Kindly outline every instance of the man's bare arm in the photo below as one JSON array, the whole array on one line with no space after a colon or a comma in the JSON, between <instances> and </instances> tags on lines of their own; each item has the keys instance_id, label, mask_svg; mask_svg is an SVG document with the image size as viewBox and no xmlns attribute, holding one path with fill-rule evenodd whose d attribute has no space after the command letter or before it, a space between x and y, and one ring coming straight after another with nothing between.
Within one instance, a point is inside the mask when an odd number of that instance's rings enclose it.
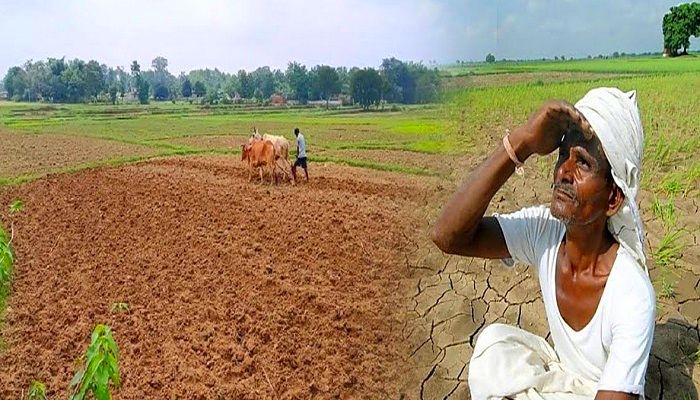
<instances>
[{"instance_id":1,"label":"man's bare arm","mask_svg":"<svg viewBox=\"0 0 700 400\"><path fill-rule=\"evenodd\" d=\"M495 194L513 173L516 165L510 159L504 148L501 144L477 169L473 171L444 208L433 229L432 240L441 250L447 253L488 258L505 258L509 255L501 229L494 217L483 218L487 208ZM510 135L511 143L519 160L523 161L530 155L528 150L524 148L522 141L518 143L513 142L514 135Z\"/></svg>"},{"instance_id":2,"label":"man's bare arm","mask_svg":"<svg viewBox=\"0 0 700 400\"><path fill-rule=\"evenodd\" d=\"M434 243L443 251L447 253L486 258L507 258L509 254L502 231L494 217L484 217L487 208L494 195L514 172L515 164L510 159L502 144L493 154L474 171L470 175L444 208L433 229L431 237ZM558 148L563 134L574 124L581 129L591 131L590 126L570 104L562 101L551 101L545 103L529 120L525 125L514 130L508 137L518 159L523 162L532 154L546 155Z\"/></svg>"}]
</instances>

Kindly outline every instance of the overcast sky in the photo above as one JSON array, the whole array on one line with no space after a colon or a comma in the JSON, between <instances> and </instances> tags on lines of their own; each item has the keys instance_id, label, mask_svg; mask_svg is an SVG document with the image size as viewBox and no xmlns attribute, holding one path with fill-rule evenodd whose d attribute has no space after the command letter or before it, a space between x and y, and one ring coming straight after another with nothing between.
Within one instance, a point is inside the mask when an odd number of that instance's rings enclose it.
<instances>
[{"instance_id":1,"label":"overcast sky","mask_svg":"<svg viewBox=\"0 0 700 400\"><path fill-rule=\"evenodd\" d=\"M489 51L499 58L532 58L607 54L617 51L633 52L660 51L662 47L661 20L664 13L679 1L655 0L384 0L371 1L357 0L269 0L191 1L169 0L61 0L0 0L0 77L11 67L27 61L57 57L93 59L111 66L128 66L135 58L146 70L155 56L165 56L169 61L169 69L173 74L201 67L215 67L228 72L266 65L284 69L288 61L296 60L309 66L320 64L355 66L378 66L383 58L393 56L405 60L446 63L462 60L482 60ZM700 40L694 38L690 48L700 49Z\"/></svg>"}]
</instances>

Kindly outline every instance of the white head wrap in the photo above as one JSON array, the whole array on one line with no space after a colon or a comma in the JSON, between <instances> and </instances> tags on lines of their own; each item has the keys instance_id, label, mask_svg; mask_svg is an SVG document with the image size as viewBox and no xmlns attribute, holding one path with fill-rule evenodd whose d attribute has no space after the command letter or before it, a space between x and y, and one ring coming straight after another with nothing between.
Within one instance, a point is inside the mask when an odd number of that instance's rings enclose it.
<instances>
[{"instance_id":1,"label":"white head wrap","mask_svg":"<svg viewBox=\"0 0 700 400\"><path fill-rule=\"evenodd\" d=\"M603 150L611 167L613 180L624 194L625 200L617 213L608 219L608 229L618 241L639 263L647 271L644 249L644 232L639 209L636 201L639 188L644 137L636 97L636 90L625 93L616 88L596 88L589 92L574 105L591 125L602 145Z\"/></svg>"}]
</instances>

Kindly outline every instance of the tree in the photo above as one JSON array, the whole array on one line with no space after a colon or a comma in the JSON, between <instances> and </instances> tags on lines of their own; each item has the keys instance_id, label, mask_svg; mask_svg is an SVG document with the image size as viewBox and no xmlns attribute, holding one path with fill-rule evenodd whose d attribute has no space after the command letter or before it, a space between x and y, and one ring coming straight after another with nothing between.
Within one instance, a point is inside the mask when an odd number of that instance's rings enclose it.
<instances>
[{"instance_id":1,"label":"tree","mask_svg":"<svg viewBox=\"0 0 700 400\"><path fill-rule=\"evenodd\" d=\"M104 78L103 71L101 65L97 61L91 60L85 66L84 75L84 79L85 91L86 95L96 100L97 96L104 90Z\"/></svg>"},{"instance_id":2,"label":"tree","mask_svg":"<svg viewBox=\"0 0 700 400\"><path fill-rule=\"evenodd\" d=\"M127 92L130 85L130 79L128 74L120 67L116 67L116 74L118 81L117 87L118 89L119 95L122 100L122 102L126 92Z\"/></svg>"},{"instance_id":3,"label":"tree","mask_svg":"<svg viewBox=\"0 0 700 400\"><path fill-rule=\"evenodd\" d=\"M114 83L113 85L109 87L108 91L110 100L113 105L116 104L117 95L118 89L116 85Z\"/></svg>"},{"instance_id":4,"label":"tree","mask_svg":"<svg viewBox=\"0 0 700 400\"><path fill-rule=\"evenodd\" d=\"M153 87L154 99L159 100L165 100L169 98L171 93L170 87L175 78L167 71L168 61L165 57L159 56L152 60L152 64L153 72L151 82Z\"/></svg>"},{"instance_id":5,"label":"tree","mask_svg":"<svg viewBox=\"0 0 700 400\"><path fill-rule=\"evenodd\" d=\"M415 82L415 103L429 103L437 100L439 94L440 84L440 80L438 70L434 68L430 69L422 64L420 63L408 63L409 71Z\"/></svg>"},{"instance_id":6,"label":"tree","mask_svg":"<svg viewBox=\"0 0 700 400\"><path fill-rule=\"evenodd\" d=\"M47 65L50 75L48 85L48 98L55 102L59 102L66 101L66 88L62 76L67 67L67 65L64 58L59 59L49 58L47 61Z\"/></svg>"},{"instance_id":7,"label":"tree","mask_svg":"<svg viewBox=\"0 0 700 400\"><path fill-rule=\"evenodd\" d=\"M168 86L167 86L169 94L169 99L174 100L180 96L180 93L181 85L178 80L174 77L168 81Z\"/></svg>"},{"instance_id":8,"label":"tree","mask_svg":"<svg viewBox=\"0 0 700 400\"><path fill-rule=\"evenodd\" d=\"M244 70L239 70L236 76L237 81L238 85L238 91L239 95L243 98L252 98L254 94L255 88L254 83L250 75Z\"/></svg>"},{"instance_id":9,"label":"tree","mask_svg":"<svg viewBox=\"0 0 700 400\"><path fill-rule=\"evenodd\" d=\"M61 74L60 79L63 82L65 91L64 94L64 100L67 102L73 103L84 100L87 93L86 88L86 63L78 58L70 61L65 69Z\"/></svg>"},{"instance_id":10,"label":"tree","mask_svg":"<svg viewBox=\"0 0 700 400\"><path fill-rule=\"evenodd\" d=\"M24 100L31 101L36 101L40 98L48 98L49 96L48 89L49 71L46 65L43 61L33 62L29 59L24 65L23 69L26 73L26 87L22 96Z\"/></svg>"},{"instance_id":11,"label":"tree","mask_svg":"<svg viewBox=\"0 0 700 400\"><path fill-rule=\"evenodd\" d=\"M284 74L281 70L277 69L274 70L275 92L278 93L285 94L289 93L289 87Z\"/></svg>"},{"instance_id":12,"label":"tree","mask_svg":"<svg viewBox=\"0 0 700 400\"><path fill-rule=\"evenodd\" d=\"M158 56L152 60L152 67L156 73L162 73L167 72L168 60L162 56Z\"/></svg>"},{"instance_id":13,"label":"tree","mask_svg":"<svg viewBox=\"0 0 700 400\"><path fill-rule=\"evenodd\" d=\"M8 97L12 99L16 97L21 98L24 94L25 90L27 87L27 78L26 73L20 66L10 67L3 81L5 89L8 93Z\"/></svg>"},{"instance_id":14,"label":"tree","mask_svg":"<svg viewBox=\"0 0 700 400\"><path fill-rule=\"evenodd\" d=\"M154 86L153 92L153 96L155 100L159 100L160 101L169 99L170 95L170 92L169 87L162 83L159 83Z\"/></svg>"},{"instance_id":15,"label":"tree","mask_svg":"<svg viewBox=\"0 0 700 400\"><path fill-rule=\"evenodd\" d=\"M206 86L200 81L196 81L194 85L194 94L198 97L200 98L206 95L207 91L207 90Z\"/></svg>"},{"instance_id":16,"label":"tree","mask_svg":"<svg viewBox=\"0 0 700 400\"><path fill-rule=\"evenodd\" d=\"M394 102L398 102L406 104L411 104L415 102L415 88L416 84L414 76L411 75L407 64L393 57L389 59L384 59L381 66L381 72L386 78L389 84L389 88L385 98L389 101Z\"/></svg>"},{"instance_id":17,"label":"tree","mask_svg":"<svg viewBox=\"0 0 700 400\"><path fill-rule=\"evenodd\" d=\"M182 83L182 96L186 98L189 98L192 94L192 86L190 80L186 77Z\"/></svg>"},{"instance_id":18,"label":"tree","mask_svg":"<svg viewBox=\"0 0 700 400\"><path fill-rule=\"evenodd\" d=\"M134 77L135 87L140 104L148 104L149 98L150 85L147 80L143 77L141 73L139 64L134 60L131 65L131 72Z\"/></svg>"},{"instance_id":19,"label":"tree","mask_svg":"<svg viewBox=\"0 0 700 400\"><path fill-rule=\"evenodd\" d=\"M141 84L141 81L140 66L136 60L134 60L130 66L130 70L132 75L132 81L133 83L132 88L134 92L138 93L139 88Z\"/></svg>"},{"instance_id":20,"label":"tree","mask_svg":"<svg viewBox=\"0 0 700 400\"><path fill-rule=\"evenodd\" d=\"M322 99L326 100L326 109L329 109L329 100L332 95L337 95L340 91L340 83L338 74L334 68L324 65L316 66L315 77L313 84Z\"/></svg>"},{"instance_id":21,"label":"tree","mask_svg":"<svg viewBox=\"0 0 700 400\"><path fill-rule=\"evenodd\" d=\"M305 66L296 62L290 62L286 71L285 74L289 88L291 98L296 99L299 103L304 104L308 103L310 88L310 81L307 69Z\"/></svg>"},{"instance_id":22,"label":"tree","mask_svg":"<svg viewBox=\"0 0 700 400\"><path fill-rule=\"evenodd\" d=\"M335 69L337 74L338 74L340 87L340 93L349 95L350 91L350 73L347 67L339 67Z\"/></svg>"},{"instance_id":23,"label":"tree","mask_svg":"<svg viewBox=\"0 0 700 400\"><path fill-rule=\"evenodd\" d=\"M140 104L148 104L149 100L150 85L147 80L140 76L137 79L137 94Z\"/></svg>"},{"instance_id":24,"label":"tree","mask_svg":"<svg viewBox=\"0 0 700 400\"><path fill-rule=\"evenodd\" d=\"M687 54L687 51L690 46L690 36L700 37L700 3L693 2L684 4L670 8L670 12L664 15L662 23L662 29L664 37L664 47L672 57L679 54L679 50L682 49L681 54Z\"/></svg>"},{"instance_id":25,"label":"tree","mask_svg":"<svg viewBox=\"0 0 700 400\"><path fill-rule=\"evenodd\" d=\"M351 96L367 111L371 105L378 105L381 99L381 93L382 79L378 72L372 68L354 70L351 76Z\"/></svg>"},{"instance_id":26,"label":"tree","mask_svg":"<svg viewBox=\"0 0 700 400\"><path fill-rule=\"evenodd\" d=\"M236 76L231 76L224 85L223 93L230 99L235 99L238 92L238 82L236 78Z\"/></svg>"},{"instance_id":27,"label":"tree","mask_svg":"<svg viewBox=\"0 0 700 400\"><path fill-rule=\"evenodd\" d=\"M496 60L494 55L490 53L486 55L485 61L488 63L494 63Z\"/></svg>"},{"instance_id":28,"label":"tree","mask_svg":"<svg viewBox=\"0 0 700 400\"><path fill-rule=\"evenodd\" d=\"M275 90L275 78L273 73L268 66L258 68L249 75L253 83L254 91L258 91L257 98L261 100L268 99L274 94Z\"/></svg>"}]
</instances>

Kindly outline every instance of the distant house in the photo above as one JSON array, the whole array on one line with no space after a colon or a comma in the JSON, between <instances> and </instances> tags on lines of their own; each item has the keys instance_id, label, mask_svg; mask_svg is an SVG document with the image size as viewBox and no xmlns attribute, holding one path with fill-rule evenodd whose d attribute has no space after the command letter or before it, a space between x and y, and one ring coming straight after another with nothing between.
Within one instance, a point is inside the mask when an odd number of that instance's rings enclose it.
<instances>
[{"instance_id":1,"label":"distant house","mask_svg":"<svg viewBox=\"0 0 700 400\"><path fill-rule=\"evenodd\" d=\"M282 95L277 94L273 94L270 98L270 104L275 105L285 105L288 103L287 102L286 98Z\"/></svg>"},{"instance_id":2,"label":"distant house","mask_svg":"<svg viewBox=\"0 0 700 400\"><path fill-rule=\"evenodd\" d=\"M8 98L8 92L4 90L0 90L0 100L7 100Z\"/></svg>"}]
</instances>

